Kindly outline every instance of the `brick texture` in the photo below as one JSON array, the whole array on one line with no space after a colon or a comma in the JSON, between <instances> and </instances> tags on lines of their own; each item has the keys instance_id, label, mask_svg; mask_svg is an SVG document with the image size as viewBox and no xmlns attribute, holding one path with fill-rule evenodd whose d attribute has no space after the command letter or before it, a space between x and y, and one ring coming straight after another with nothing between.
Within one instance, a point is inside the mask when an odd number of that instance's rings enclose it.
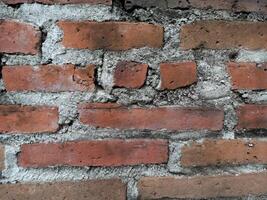
<instances>
[{"instance_id":1,"label":"brick texture","mask_svg":"<svg viewBox=\"0 0 267 200\"><path fill-rule=\"evenodd\" d=\"M0 171L4 170L5 168L5 149L4 145L0 145Z\"/></svg>"},{"instance_id":2,"label":"brick texture","mask_svg":"<svg viewBox=\"0 0 267 200\"><path fill-rule=\"evenodd\" d=\"M101 107L95 108L90 108L90 104L83 104L79 106L80 120L82 123L97 127L105 127L123 129L141 129L158 130L163 129L180 131L187 130L212 130L214 131L222 129L223 123L224 115L223 111L213 109L205 108L193 108L171 107L147 108L139 108L113 107L109 108L106 106L102 108Z\"/></svg>"},{"instance_id":3,"label":"brick texture","mask_svg":"<svg viewBox=\"0 0 267 200\"><path fill-rule=\"evenodd\" d=\"M196 7L194 8L215 9L221 9L237 11L254 12L258 12L267 13L267 2L264 0L259 0L255 1L251 0L226 0L228 1L220 0L201 0L203 1L195 0L189 0L189 6Z\"/></svg>"},{"instance_id":4,"label":"brick texture","mask_svg":"<svg viewBox=\"0 0 267 200\"><path fill-rule=\"evenodd\" d=\"M236 90L248 89L249 90L256 90L267 89L267 67L266 63L257 65L256 63L232 63L232 62L228 64L228 69L229 73L232 83L232 88Z\"/></svg>"},{"instance_id":5,"label":"brick texture","mask_svg":"<svg viewBox=\"0 0 267 200\"><path fill-rule=\"evenodd\" d=\"M85 68L77 68L72 65L59 66L51 65L44 65L39 67L23 66L4 66L2 72L4 84L7 91L46 91L50 92L71 91L92 91L94 88L94 66L88 66Z\"/></svg>"},{"instance_id":6,"label":"brick texture","mask_svg":"<svg viewBox=\"0 0 267 200\"><path fill-rule=\"evenodd\" d=\"M0 132L5 133L32 133L39 132L37 133L44 132L55 132L58 128L58 112L57 108L53 107L44 107L46 106L38 107L29 106L9 105L0 105Z\"/></svg>"},{"instance_id":7,"label":"brick texture","mask_svg":"<svg viewBox=\"0 0 267 200\"><path fill-rule=\"evenodd\" d=\"M202 199L212 198L229 197L234 197L254 195L258 196L267 193L267 173L260 173L258 174L247 174L236 176L208 176L188 177L184 178L166 177L152 177L142 178L138 184L140 199L144 200L147 199Z\"/></svg>"},{"instance_id":8,"label":"brick texture","mask_svg":"<svg viewBox=\"0 0 267 200\"><path fill-rule=\"evenodd\" d=\"M251 0L226 0L228 1L222 0L169 0L151 0L147 1L139 0L124 0L124 4L126 9L131 9L136 6L139 7L154 7L156 6L163 9L172 8L194 8L207 9L228 10L237 11L254 12L267 13L267 2L264 0L259 0L255 1Z\"/></svg>"},{"instance_id":9,"label":"brick texture","mask_svg":"<svg viewBox=\"0 0 267 200\"><path fill-rule=\"evenodd\" d=\"M126 186L120 180L116 179L112 179L110 180L95 180L91 181L71 182L59 182L51 183L29 184L0 184L0 192L1 200L48 200L89 200L104 200L108 199L113 200L126 200Z\"/></svg>"},{"instance_id":10,"label":"brick texture","mask_svg":"<svg viewBox=\"0 0 267 200\"><path fill-rule=\"evenodd\" d=\"M134 48L148 47L153 48L158 48L162 47L163 43L163 28L159 26L145 23L139 23L117 22L96 22L86 21L82 22L60 21L58 24L64 33L62 44L67 48L89 49L92 50L101 49L118 51L119 50L126 50Z\"/></svg>"},{"instance_id":11,"label":"brick texture","mask_svg":"<svg viewBox=\"0 0 267 200\"><path fill-rule=\"evenodd\" d=\"M12 53L33 54L37 54L39 51L40 46L41 34L38 30L29 24L8 20L0 20L0 52L8 53Z\"/></svg>"},{"instance_id":12,"label":"brick texture","mask_svg":"<svg viewBox=\"0 0 267 200\"><path fill-rule=\"evenodd\" d=\"M135 88L140 88L144 85L146 78L148 67L148 65L135 62L131 62L123 61L117 64L114 74L114 86L116 87Z\"/></svg>"},{"instance_id":13,"label":"brick texture","mask_svg":"<svg viewBox=\"0 0 267 200\"><path fill-rule=\"evenodd\" d=\"M267 129L267 105L241 105L237 110L238 122L237 129L239 130L246 129L250 130L251 129Z\"/></svg>"},{"instance_id":14,"label":"brick texture","mask_svg":"<svg viewBox=\"0 0 267 200\"><path fill-rule=\"evenodd\" d=\"M181 158L181 165L186 167L197 166L222 165L230 165L253 164L267 164L267 156L265 152L267 151L267 142L254 140L248 141L242 140L236 139L238 140L207 140L202 143L193 142L192 144L184 146L182 149Z\"/></svg>"},{"instance_id":15,"label":"brick texture","mask_svg":"<svg viewBox=\"0 0 267 200\"><path fill-rule=\"evenodd\" d=\"M198 21L191 24L183 25L181 31L180 37L181 41L181 48L186 50L189 49L203 48L214 49L223 49L240 48L253 50L262 49L267 49L267 23L263 22L245 22L237 21L233 22L221 21Z\"/></svg>"},{"instance_id":16,"label":"brick texture","mask_svg":"<svg viewBox=\"0 0 267 200\"><path fill-rule=\"evenodd\" d=\"M194 62L182 62L180 63L164 63L160 64L161 88L162 89L175 89L193 84L197 81L197 74L196 63Z\"/></svg>"},{"instance_id":17,"label":"brick texture","mask_svg":"<svg viewBox=\"0 0 267 200\"><path fill-rule=\"evenodd\" d=\"M201 199L206 200L267 199L267 0L0 0L0 200L148 200Z\"/></svg>"},{"instance_id":18,"label":"brick texture","mask_svg":"<svg viewBox=\"0 0 267 200\"><path fill-rule=\"evenodd\" d=\"M92 4L92 5L96 4L100 4L111 5L112 4L112 0L2 0L3 3L8 4L28 3L35 3L52 4Z\"/></svg>"},{"instance_id":19,"label":"brick texture","mask_svg":"<svg viewBox=\"0 0 267 200\"><path fill-rule=\"evenodd\" d=\"M26 144L21 147L21 152L18 159L19 161L19 165L25 167L37 167L60 166L64 165L77 166L120 166L127 165L150 164L157 164L166 163L168 158L168 143L164 140L115 140L93 141L86 141L68 142L61 144L54 143L46 144Z\"/></svg>"}]
</instances>

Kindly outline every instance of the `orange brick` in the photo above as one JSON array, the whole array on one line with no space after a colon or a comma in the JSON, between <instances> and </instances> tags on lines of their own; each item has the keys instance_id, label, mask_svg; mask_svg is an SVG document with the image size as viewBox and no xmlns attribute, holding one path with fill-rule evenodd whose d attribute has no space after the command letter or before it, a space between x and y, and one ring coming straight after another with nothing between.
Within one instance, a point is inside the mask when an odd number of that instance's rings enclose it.
<instances>
[{"instance_id":1,"label":"orange brick","mask_svg":"<svg viewBox=\"0 0 267 200\"><path fill-rule=\"evenodd\" d=\"M21 184L0 184L0 192L1 200L89 200L87 199L94 200L106 199L113 200L126 200L126 185L117 179L111 179L109 180L98 180L75 182L65 182L43 183Z\"/></svg>"},{"instance_id":2,"label":"orange brick","mask_svg":"<svg viewBox=\"0 0 267 200\"><path fill-rule=\"evenodd\" d=\"M37 68L29 66L4 66L2 71L4 84L7 91L45 91L49 92L72 91L91 91L95 89L94 80L94 65L87 66L86 68L77 68L73 65L56 66L54 65L44 65Z\"/></svg>"},{"instance_id":3,"label":"orange brick","mask_svg":"<svg viewBox=\"0 0 267 200\"><path fill-rule=\"evenodd\" d=\"M163 29L161 26L144 23L115 22L96 22L86 21L82 22L60 21L58 24L64 33L62 44L67 48L89 49L92 50L101 49L118 51L119 50L126 50L134 48L148 47L153 48L158 48L162 47L163 43Z\"/></svg>"},{"instance_id":4,"label":"orange brick","mask_svg":"<svg viewBox=\"0 0 267 200\"><path fill-rule=\"evenodd\" d=\"M161 89L176 89L182 87L188 86L196 82L197 80L197 74L196 63L194 62L181 62L179 63L164 63L160 64L161 84Z\"/></svg>"},{"instance_id":5,"label":"orange brick","mask_svg":"<svg viewBox=\"0 0 267 200\"><path fill-rule=\"evenodd\" d=\"M29 24L14 21L8 20L0 20L0 52L9 53L14 53L31 54L35 54L39 53L40 44L41 40L41 32Z\"/></svg>"},{"instance_id":6,"label":"orange brick","mask_svg":"<svg viewBox=\"0 0 267 200\"><path fill-rule=\"evenodd\" d=\"M0 105L0 132L7 133L32 133L39 132L37 133L44 132L55 132L58 128L58 109L54 107L50 107L40 106L42 107L34 106L29 106L9 105Z\"/></svg>"},{"instance_id":7,"label":"orange brick","mask_svg":"<svg viewBox=\"0 0 267 200\"><path fill-rule=\"evenodd\" d=\"M66 165L73 166L119 166L145 164L157 164L166 163L168 159L168 144L166 140L146 140L144 139L126 140L112 139L114 140L94 141L86 141L68 142L60 144L59 143L41 144L28 144L22 145L20 154L18 159L19 161L19 165L23 167L37 167L60 166Z\"/></svg>"},{"instance_id":8,"label":"orange brick","mask_svg":"<svg viewBox=\"0 0 267 200\"><path fill-rule=\"evenodd\" d=\"M223 21L197 21L191 24L187 24L182 26L180 39L181 39L181 48L186 50L189 49L201 48L216 49L225 49L238 48L254 50L261 49L267 49L267 22L247 22L237 21L233 22Z\"/></svg>"},{"instance_id":9,"label":"orange brick","mask_svg":"<svg viewBox=\"0 0 267 200\"><path fill-rule=\"evenodd\" d=\"M118 63L114 73L114 86L117 87L123 87L132 89L133 88L140 88L144 85L146 78L148 67L148 65L134 62L132 62L123 61Z\"/></svg>"},{"instance_id":10,"label":"orange brick","mask_svg":"<svg viewBox=\"0 0 267 200\"><path fill-rule=\"evenodd\" d=\"M96 127L108 128L129 129L138 129L159 130L163 129L180 131L191 130L211 130L216 131L221 130L223 126L224 116L223 111L215 109L205 108L199 108L167 107L143 108L132 108L122 107L111 105L113 106L109 107L104 104L102 108L99 104L97 108L93 108L88 104L84 103L79 106L79 111L80 121L85 124Z\"/></svg>"},{"instance_id":11,"label":"orange brick","mask_svg":"<svg viewBox=\"0 0 267 200\"><path fill-rule=\"evenodd\" d=\"M249 129L247 130L256 129L267 129L267 105L250 105L246 104L241 106L237 109L238 122L237 129L240 130Z\"/></svg>"},{"instance_id":12,"label":"orange brick","mask_svg":"<svg viewBox=\"0 0 267 200\"><path fill-rule=\"evenodd\" d=\"M206 199L210 198L231 197L247 197L251 195L255 195L259 196L267 193L267 173L259 173L257 174L246 174L235 176L236 175L220 176L207 176L185 177L178 178L172 177L149 177L143 178L138 182L139 196L139 200L156 199Z\"/></svg>"},{"instance_id":13,"label":"orange brick","mask_svg":"<svg viewBox=\"0 0 267 200\"><path fill-rule=\"evenodd\" d=\"M202 143L193 142L192 144L187 145L182 148L181 157L181 165L186 167L199 166L225 165L231 165L254 164L267 164L267 156L265 152L267 151L267 142L263 141L259 141L255 140L247 141L239 139L235 140L207 140Z\"/></svg>"},{"instance_id":14,"label":"orange brick","mask_svg":"<svg viewBox=\"0 0 267 200\"><path fill-rule=\"evenodd\" d=\"M265 64L261 64L258 67L256 63L229 63L228 65L228 69L229 73L232 83L232 88L236 90L256 90L267 89L267 65Z\"/></svg>"}]
</instances>

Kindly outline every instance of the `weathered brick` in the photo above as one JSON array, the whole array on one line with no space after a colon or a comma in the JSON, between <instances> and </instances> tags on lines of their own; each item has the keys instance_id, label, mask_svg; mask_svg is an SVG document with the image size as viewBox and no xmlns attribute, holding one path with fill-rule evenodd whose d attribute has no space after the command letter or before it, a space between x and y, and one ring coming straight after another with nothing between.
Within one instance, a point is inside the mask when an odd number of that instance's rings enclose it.
<instances>
[{"instance_id":1,"label":"weathered brick","mask_svg":"<svg viewBox=\"0 0 267 200\"><path fill-rule=\"evenodd\" d=\"M63 200L103 200L107 199L112 200L126 200L126 186L118 179L111 179L109 180L97 180L77 182L63 182L27 184L0 184L0 192L1 200Z\"/></svg>"},{"instance_id":2,"label":"weathered brick","mask_svg":"<svg viewBox=\"0 0 267 200\"><path fill-rule=\"evenodd\" d=\"M175 89L193 84L197 81L197 74L196 63L194 62L181 62L179 63L164 63L160 64L161 85L161 89Z\"/></svg>"},{"instance_id":3,"label":"weathered brick","mask_svg":"<svg viewBox=\"0 0 267 200\"><path fill-rule=\"evenodd\" d=\"M59 143L41 144L28 144L22 145L20 154L18 159L19 161L19 165L23 167L37 167L60 166L66 165L73 166L119 166L145 164L157 164L166 163L168 159L168 144L166 140L147 140L143 139L127 140L112 139L114 140L90 141L86 141L68 142L60 144Z\"/></svg>"},{"instance_id":4,"label":"weathered brick","mask_svg":"<svg viewBox=\"0 0 267 200\"><path fill-rule=\"evenodd\" d=\"M112 0L1 0L3 3L8 4L28 3L35 3L52 4L90 4L94 5L97 4L112 5Z\"/></svg>"},{"instance_id":5,"label":"weathered brick","mask_svg":"<svg viewBox=\"0 0 267 200\"><path fill-rule=\"evenodd\" d=\"M0 20L0 52L9 53L13 53L32 54L36 54L39 52L41 37L39 30L38 30L29 24L8 20Z\"/></svg>"},{"instance_id":6,"label":"weathered brick","mask_svg":"<svg viewBox=\"0 0 267 200\"><path fill-rule=\"evenodd\" d=\"M148 65L135 62L131 62L123 61L117 64L114 74L114 86L116 87L135 88L140 88L144 85L146 78L148 67Z\"/></svg>"},{"instance_id":7,"label":"weathered brick","mask_svg":"<svg viewBox=\"0 0 267 200\"><path fill-rule=\"evenodd\" d=\"M169 0L151 0L147 1L139 0L124 0L124 4L126 9L131 9L135 7L135 6L140 7L158 7L163 9L172 8L195 8L206 9L227 10L238 11L254 12L267 13L267 4L266 0L256 0L258 1L250 0L226 0L228 1L222 0Z\"/></svg>"},{"instance_id":8,"label":"weathered brick","mask_svg":"<svg viewBox=\"0 0 267 200\"><path fill-rule=\"evenodd\" d=\"M267 174L265 173L253 174L244 174L236 176L235 175L213 176L201 176L181 178L169 177L147 177L140 180L138 184L140 199L188 199L206 199L210 198L231 197L243 197L253 195L259 196L267 193Z\"/></svg>"},{"instance_id":9,"label":"weathered brick","mask_svg":"<svg viewBox=\"0 0 267 200\"><path fill-rule=\"evenodd\" d=\"M180 38L181 40L181 48L186 50L189 49L201 48L216 49L222 49L241 48L254 50L261 49L267 49L267 22L247 22L237 21L233 22L223 21L197 21L191 24L187 24L182 26Z\"/></svg>"},{"instance_id":10,"label":"weathered brick","mask_svg":"<svg viewBox=\"0 0 267 200\"><path fill-rule=\"evenodd\" d=\"M222 129L223 123L224 115L223 111L207 108L193 108L171 107L143 108L137 108L117 107L111 106L110 108L107 106L92 108L91 109L90 104L83 104L79 106L79 112L80 120L82 123L97 127L105 127L123 129L141 129L158 130L163 129L180 131L189 130L212 130L214 131Z\"/></svg>"},{"instance_id":11,"label":"weathered brick","mask_svg":"<svg viewBox=\"0 0 267 200\"><path fill-rule=\"evenodd\" d=\"M265 152L267 151L267 142L263 141L251 140L249 141L238 139L235 140L206 140L202 143L194 142L190 144L183 147L181 154L181 165L187 167L198 166L221 165L230 165L253 164L267 164L267 156Z\"/></svg>"},{"instance_id":12,"label":"weathered brick","mask_svg":"<svg viewBox=\"0 0 267 200\"><path fill-rule=\"evenodd\" d=\"M267 105L241 105L237 110L238 122L237 129L239 130L246 129L250 130L251 129L267 129Z\"/></svg>"},{"instance_id":13,"label":"weathered brick","mask_svg":"<svg viewBox=\"0 0 267 200\"><path fill-rule=\"evenodd\" d=\"M86 91L94 89L94 65L87 66L86 68L77 68L73 65L58 66L52 65L44 65L39 67L25 66L4 66L2 72L4 84L7 91L46 91L50 92L71 91Z\"/></svg>"},{"instance_id":14,"label":"weathered brick","mask_svg":"<svg viewBox=\"0 0 267 200\"><path fill-rule=\"evenodd\" d=\"M64 33L62 44L67 48L89 49L92 50L101 49L118 51L116 50L126 50L134 48L148 47L153 48L158 48L162 47L163 43L163 29L161 26L144 23L113 22L96 22L88 21L80 22L64 21L60 21L58 24Z\"/></svg>"},{"instance_id":15,"label":"weathered brick","mask_svg":"<svg viewBox=\"0 0 267 200\"><path fill-rule=\"evenodd\" d=\"M4 170L5 168L5 146L4 145L0 145L0 171Z\"/></svg>"},{"instance_id":16,"label":"weathered brick","mask_svg":"<svg viewBox=\"0 0 267 200\"><path fill-rule=\"evenodd\" d=\"M262 64L250 63L234 63L232 62L228 64L228 69L229 73L232 83L232 88L235 90L240 90L244 89L253 90L267 89L267 67L266 63Z\"/></svg>"},{"instance_id":17,"label":"weathered brick","mask_svg":"<svg viewBox=\"0 0 267 200\"><path fill-rule=\"evenodd\" d=\"M109 103L85 103L80 105L79 108L84 109L104 109L117 108L121 107L121 105L116 103L112 103L108 102Z\"/></svg>"},{"instance_id":18,"label":"weathered brick","mask_svg":"<svg viewBox=\"0 0 267 200\"><path fill-rule=\"evenodd\" d=\"M9 105L0 105L0 132L5 133L20 133L51 132L55 132L58 128L58 109L54 107L50 107L40 106L41 107L33 106L29 106Z\"/></svg>"},{"instance_id":19,"label":"weathered brick","mask_svg":"<svg viewBox=\"0 0 267 200\"><path fill-rule=\"evenodd\" d=\"M264 0L256 0L258 1L250 0L226 0L228 1L222 0L201 0L203 1L195 0L189 0L190 6L197 8L210 9L220 9L236 11L241 12L239 11L252 12L261 12L266 13L267 11L267 2Z\"/></svg>"}]
</instances>

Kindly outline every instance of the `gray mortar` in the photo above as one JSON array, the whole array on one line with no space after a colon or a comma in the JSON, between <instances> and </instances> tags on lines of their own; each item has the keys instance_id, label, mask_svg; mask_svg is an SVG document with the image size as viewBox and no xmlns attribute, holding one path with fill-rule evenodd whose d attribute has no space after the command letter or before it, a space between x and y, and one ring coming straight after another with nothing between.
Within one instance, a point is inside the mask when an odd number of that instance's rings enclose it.
<instances>
[{"instance_id":1,"label":"gray mortar","mask_svg":"<svg viewBox=\"0 0 267 200\"><path fill-rule=\"evenodd\" d=\"M181 155L180 153L182 148L186 142L171 142L169 145L169 153L168 168L170 172L175 173L181 173L183 169L182 168L180 164Z\"/></svg>"},{"instance_id":2,"label":"gray mortar","mask_svg":"<svg viewBox=\"0 0 267 200\"><path fill-rule=\"evenodd\" d=\"M198 20L225 20L266 21L267 16L255 13L236 13L225 11L199 10L195 9L185 10L136 9L129 13L118 7L81 5L59 5L23 4L17 8L13 8L0 3L0 19L11 19L29 23L42 29L46 34L41 50L42 54L36 56L4 54L1 61L5 65L17 65L62 64L71 63L82 67L89 64L95 64L97 68L97 79L99 86L93 93L77 92L45 93L35 92L0 92L0 104L45 105L58 106L60 114L59 122L60 128L56 133L30 134L32 135L18 134L14 135L0 134L0 142L6 146L6 168L3 172L2 183L31 182L74 181L92 179L104 179L119 177L128 185L127 199L132 200L138 199L137 183L141 176L173 176L177 177L201 175L236 174L264 171L267 165L222 166L218 168L214 167L185 169L180 166L180 150L183 145L194 140L201 142L204 138L236 138L234 128L237 122L235 108L242 103L267 103L267 92L251 91L245 91L235 92L231 91L231 86L225 63L229 61L229 55L237 52L237 56L234 60L240 62L267 62L267 51L251 51L234 49L224 50L199 50L183 51L178 48L180 42L179 38L180 26ZM104 168L96 167L54 167L42 169L23 169L17 165L17 155L22 144L44 142L60 142L80 140L101 140L109 138L119 138L123 139L136 138L160 138L169 139L169 160L167 164L159 165L146 165ZM206 131L190 132L175 132L163 130L155 131L149 131L105 129L98 129L80 124L78 117L77 105L81 102L116 102L129 106L140 106L144 107L159 106L205 106L223 109L225 113L225 122L223 130L215 133ZM95 21L130 21L134 22L143 21L164 26L165 32L164 37L165 45L160 49L141 48L121 52L97 51L66 49L61 45L62 32L56 24L60 20L67 20L80 21L84 20ZM198 82L188 87L171 91L159 91L159 64L163 62L180 61L187 61L196 60L198 68ZM143 88L132 90L120 88L112 88L113 82L112 74L117 62L124 60L133 61L149 64L149 68L147 80ZM242 199L266 199L266 196L260 197L250 196ZM0 91L4 90L4 85L0 79Z\"/></svg>"}]
</instances>

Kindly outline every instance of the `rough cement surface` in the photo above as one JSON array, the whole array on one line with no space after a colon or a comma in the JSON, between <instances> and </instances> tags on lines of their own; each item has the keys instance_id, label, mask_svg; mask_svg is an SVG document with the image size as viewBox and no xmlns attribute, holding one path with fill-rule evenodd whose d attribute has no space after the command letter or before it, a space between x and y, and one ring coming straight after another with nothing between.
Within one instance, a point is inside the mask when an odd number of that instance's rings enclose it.
<instances>
[{"instance_id":1,"label":"rough cement surface","mask_svg":"<svg viewBox=\"0 0 267 200\"><path fill-rule=\"evenodd\" d=\"M120 6L58 5L24 4L17 7L11 7L0 3L0 19L10 19L29 23L43 30L43 44L41 48L41 54L36 56L18 55L10 55L4 54L0 55L2 65L19 65L60 64L71 63L81 67L90 64L95 64L97 68L97 77L98 85L96 91L91 93L73 92L51 93L27 92L20 93L6 92L2 80L0 80L0 104L45 105L54 105L59 107L60 115L60 130L54 134L12 135L0 134L0 142L6 145L6 170L3 171L1 181L2 183L58 181L67 180L106 179L106 178L119 177L128 183L128 200L137 199L138 192L136 186L137 182L141 176L162 176L169 175L178 176L232 174L258 172L266 169L266 165L249 165L232 167L228 166L217 168L182 168L179 163L180 156L178 152L181 147L188 142L205 138L225 138L246 137L246 134L258 135L254 133L235 135L234 130L237 122L235 108L239 105L245 103L267 103L267 92L255 91L245 91L235 92L231 91L229 77L226 71L226 63L231 60L241 62L267 62L267 51L249 51L233 49L229 50L199 50L182 51L179 47L179 34L181 25L190 23L196 20L223 20L266 21L267 15L252 13L236 13L225 11L199 10L195 9L187 10L174 9L162 10L156 8L146 9L137 9L127 12ZM85 139L93 139L100 140L109 138L165 138L170 140L170 158L168 163L164 165L145 165L129 167L100 168L96 167L60 167L41 169L24 169L18 166L16 156L20 152L20 144L40 142L60 142ZM219 132L171 132L163 130L159 131L142 131L130 130L124 131L108 129L98 129L80 124L78 120L77 104L81 102L117 102L125 105L149 107L154 106L206 106L220 108L225 111L225 122L223 130ZM97 51L66 49L59 43L62 38L62 32L55 23L59 20L69 20L78 21L82 20L99 21L108 21L112 20L119 21L146 22L163 25L165 30L164 47L160 49L151 49L147 48L135 49L122 52ZM198 82L190 87L169 91L159 91L159 63L169 61L185 61L187 60L196 60L198 68ZM117 62L126 60L149 64L148 78L143 88L136 90L131 90L120 88L112 89L113 80L112 75ZM252 197L238 199L266 199L267 197L256 197Z\"/></svg>"}]
</instances>

